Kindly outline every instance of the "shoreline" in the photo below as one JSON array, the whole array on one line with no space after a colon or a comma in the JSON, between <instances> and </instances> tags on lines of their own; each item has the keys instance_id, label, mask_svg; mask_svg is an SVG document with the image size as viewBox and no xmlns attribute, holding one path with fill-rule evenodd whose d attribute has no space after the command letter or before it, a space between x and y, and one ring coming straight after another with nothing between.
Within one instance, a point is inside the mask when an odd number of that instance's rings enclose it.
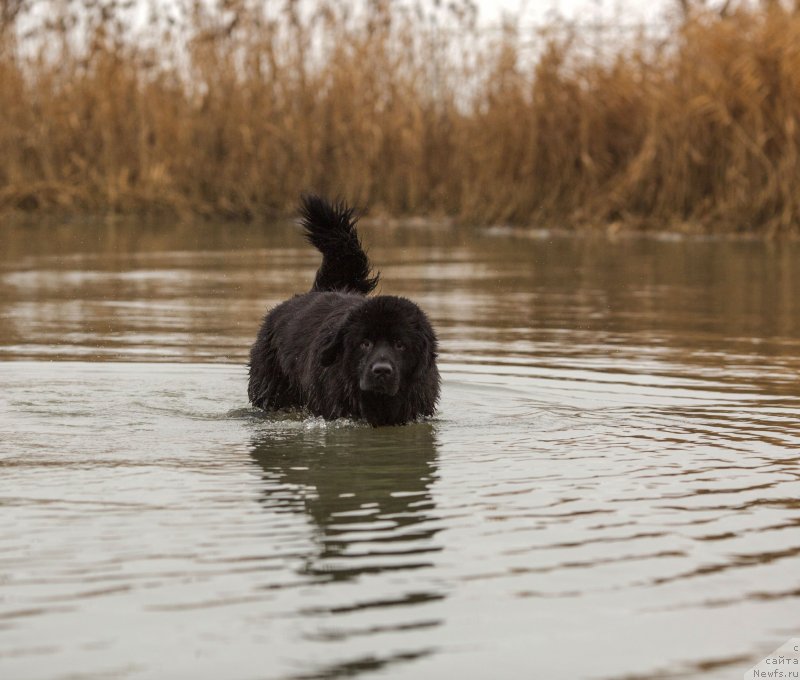
<instances>
[{"instance_id":1,"label":"shoreline","mask_svg":"<svg viewBox=\"0 0 800 680\"><path fill-rule=\"evenodd\" d=\"M716 228L684 222L675 223L671 226L653 223L644 224L641 220L594 222L565 219L560 227L551 219L548 224L478 223L440 214L400 216L368 213L360 218L359 223L369 229L433 230L453 230L480 233L484 235L535 240L553 238L583 238L675 240L768 241L800 241L800 228L791 230L771 230L766 227L748 228L722 227ZM0 212L0 227L20 228L35 227L71 227L82 224L88 227L118 226L125 229L156 228L165 225L189 226L194 223L224 227L258 229L294 221L297 217L290 213L272 216L246 218L203 214L57 212L45 210L30 212Z\"/></svg>"}]
</instances>

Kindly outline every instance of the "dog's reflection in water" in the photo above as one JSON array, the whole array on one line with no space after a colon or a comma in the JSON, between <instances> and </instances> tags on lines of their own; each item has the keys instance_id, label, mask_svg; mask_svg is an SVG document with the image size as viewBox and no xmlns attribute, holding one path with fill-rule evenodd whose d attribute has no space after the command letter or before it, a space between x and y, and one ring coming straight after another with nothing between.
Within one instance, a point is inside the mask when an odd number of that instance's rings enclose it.
<instances>
[{"instance_id":1,"label":"dog's reflection in water","mask_svg":"<svg viewBox=\"0 0 800 680\"><path fill-rule=\"evenodd\" d=\"M251 456L263 471L264 491L261 502L273 510L305 513L317 528L316 545L307 558L304 570L309 574L337 579L350 579L362 574L393 570L421 569L431 565L432 554L439 550L435 543L434 503L430 489L437 476L435 427L429 423L416 423L403 428L380 428L322 426L318 428L262 432L252 443Z\"/></svg>"}]
</instances>

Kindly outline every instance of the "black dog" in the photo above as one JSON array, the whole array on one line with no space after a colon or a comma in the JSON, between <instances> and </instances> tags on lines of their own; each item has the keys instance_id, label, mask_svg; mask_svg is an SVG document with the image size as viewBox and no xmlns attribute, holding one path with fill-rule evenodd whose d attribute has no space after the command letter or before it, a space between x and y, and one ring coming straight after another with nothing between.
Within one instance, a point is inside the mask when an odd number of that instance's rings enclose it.
<instances>
[{"instance_id":1,"label":"black dog","mask_svg":"<svg viewBox=\"0 0 800 680\"><path fill-rule=\"evenodd\" d=\"M371 277L371 266L356 233L354 211L341 203L331 204L316 196L304 196L301 205L302 222L307 240L322 252L323 259L310 292L296 296L280 304L267 314L250 354L249 398L254 405L266 409L301 407L327 419L342 417L364 419L373 426L404 424L420 416L433 415L438 398L440 378L436 365L437 339L427 317L417 305L405 298L381 295L366 297L378 284L378 276Z\"/></svg>"}]
</instances>

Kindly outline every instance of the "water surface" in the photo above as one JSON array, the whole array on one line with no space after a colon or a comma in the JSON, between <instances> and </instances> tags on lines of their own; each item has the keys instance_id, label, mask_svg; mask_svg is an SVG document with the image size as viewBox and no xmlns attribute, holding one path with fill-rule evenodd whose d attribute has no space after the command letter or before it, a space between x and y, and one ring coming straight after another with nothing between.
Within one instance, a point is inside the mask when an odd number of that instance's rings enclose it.
<instances>
[{"instance_id":1,"label":"water surface","mask_svg":"<svg viewBox=\"0 0 800 680\"><path fill-rule=\"evenodd\" d=\"M382 292L411 296L425 308L440 333L443 397L437 418L405 427L375 429L347 421L327 422L297 414L262 414L247 405L245 361L266 307L309 287L318 259L291 226L70 224L3 227L0 260L0 678L486 678L733 678L800 631L800 262L797 244L632 238L617 241L495 231L471 233L425 225L363 229L371 256L383 275Z\"/></svg>"}]
</instances>

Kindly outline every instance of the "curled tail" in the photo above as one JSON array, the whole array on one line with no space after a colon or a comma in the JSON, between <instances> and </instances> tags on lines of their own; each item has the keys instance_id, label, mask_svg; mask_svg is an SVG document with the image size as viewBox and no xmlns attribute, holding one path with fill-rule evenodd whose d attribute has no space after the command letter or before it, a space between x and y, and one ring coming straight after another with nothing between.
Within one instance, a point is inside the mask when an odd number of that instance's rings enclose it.
<instances>
[{"instance_id":1,"label":"curled tail","mask_svg":"<svg viewBox=\"0 0 800 680\"><path fill-rule=\"evenodd\" d=\"M323 259L317 273L311 291L347 291L367 294L376 288L380 275L371 276L371 267L367 256L362 247L355 228L357 220L354 209L348 208L344 202L331 203L315 195L304 195L301 199L300 216L306 239L322 253Z\"/></svg>"}]
</instances>

